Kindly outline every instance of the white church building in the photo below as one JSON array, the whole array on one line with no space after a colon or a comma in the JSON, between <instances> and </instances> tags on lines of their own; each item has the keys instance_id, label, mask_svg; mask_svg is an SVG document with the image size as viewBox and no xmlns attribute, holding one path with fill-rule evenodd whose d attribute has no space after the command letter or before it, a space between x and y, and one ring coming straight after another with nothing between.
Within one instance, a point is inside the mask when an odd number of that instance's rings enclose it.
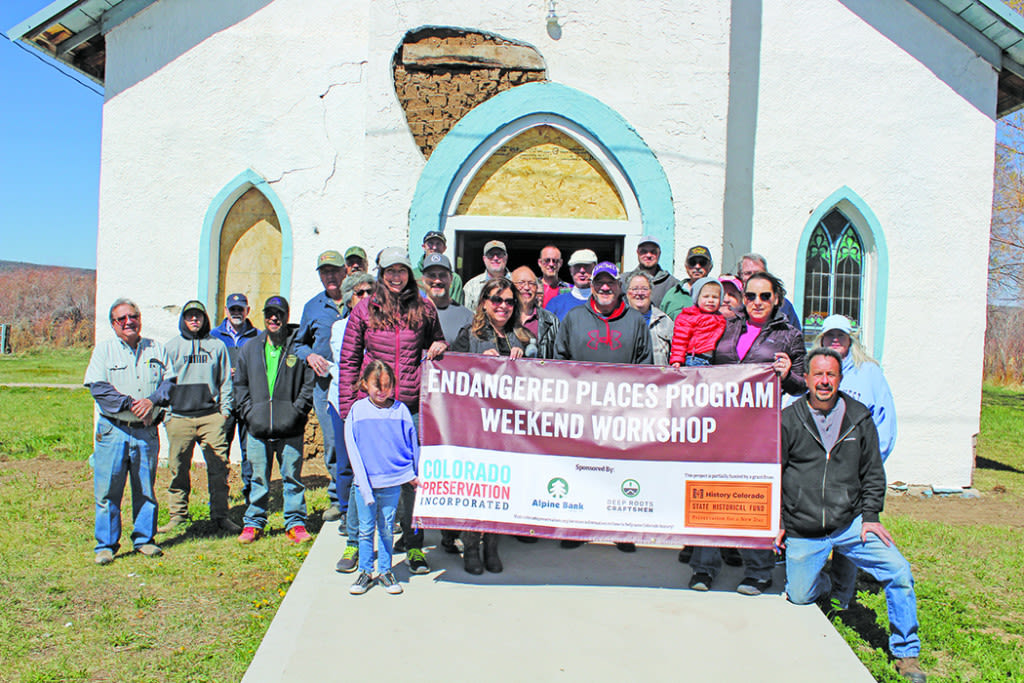
<instances>
[{"instance_id":1,"label":"white church building","mask_svg":"<svg viewBox=\"0 0 1024 683\"><path fill-rule=\"evenodd\" d=\"M709 246L718 272L734 272L739 255L759 251L785 283L809 338L826 315L837 311L856 319L868 349L880 361L895 395L900 434L886 470L890 481L954 488L970 486L981 393L988 247L996 119L1024 104L1024 20L996 0L488 0L58 0L10 31L10 36L88 75L105 89L98 230L97 321L118 296L131 296L143 307L146 334L161 340L175 334L180 305L196 296L218 311L229 291L247 291L256 314L268 294L281 293L292 302L293 316L321 288L313 267L320 251L360 245L372 256L384 246L405 246L416 261L426 232L443 229L453 261L466 279L481 270L481 246L497 236L509 245L511 265L535 264L540 247L554 242L566 253L584 245L630 269L642 234L660 239L663 266L679 275L689 246Z\"/></svg>"}]
</instances>

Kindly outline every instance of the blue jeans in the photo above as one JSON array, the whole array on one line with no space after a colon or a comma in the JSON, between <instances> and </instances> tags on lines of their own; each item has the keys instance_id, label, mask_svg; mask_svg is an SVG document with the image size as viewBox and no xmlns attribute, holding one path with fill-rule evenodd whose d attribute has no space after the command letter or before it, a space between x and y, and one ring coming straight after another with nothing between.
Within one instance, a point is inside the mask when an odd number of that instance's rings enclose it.
<instances>
[{"instance_id":1,"label":"blue jeans","mask_svg":"<svg viewBox=\"0 0 1024 683\"><path fill-rule=\"evenodd\" d=\"M340 416L334 406L329 404L328 409L334 439L335 461L335 467L331 472L336 493L338 505L343 513L347 513L349 509L349 495L354 476L348 457L344 434L344 421Z\"/></svg>"},{"instance_id":2,"label":"blue jeans","mask_svg":"<svg viewBox=\"0 0 1024 683\"><path fill-rule=\"evenodd\" d=\"M328 411L329 403L327 399L328 387L323 385L318 376L313 392L314 409L322 432L323 440L325 469L329 473L334 473L336 465L335 440L334 424ZM328 488L329 505L338 507L339 503L334 477L329 477Z\"/></svg>"},{"instance_id":3,"label":"blue jeans","mask_svg":"<svg viewBox=\"0 0 1024 683\"><path fill-rule=\"evenodd\" d=\"M889 648L895 658L918 657L920 649L914 585L910 565L894 545L888 546L873 534L868 534L866 543L860 540L862 520L859 515L851 524L824 537L816 538L786 537L787 599L796 604L810 604L820 597L828 596L832 593L831 579L822 570L830 552L834 550L850 559L853 564L869 573L884 586L890 624Z\"/></svg>"},{"instance_id":4,"label":"blue jeans","mask_svg":"<svg viewBox=\"0 0 1024 683\"><path fill-rule=\"evenodd\" d=\"M771 550L740 548L739 552L743 561L744 569L744 577L763 582L771 579L775 564L774 552ZM694 548L690 562L690 566L694 573L705 573L714 578L721 571L722 559L720 548L714 547L699 546Z\"/></svg>"},{"instance_id":5,"label":"blue jeans","mask_svg":"<svg viewBox=\"0 0 1024 683\"><path fill-rule=\"evenodd\" d=\"M130 479L133 515L132 543L134 548L153 542L156 531L158 506L154 490L159 441L157 427L123 427L115 424L102 415L97 420L94 449L90 462L94 472L95 521L96 552L107 549L116 554L121 534L121 503L126 479Z\"/></svg>"},{"instance_id":6,"label":"blue jeans","mask_svg":"<svg viewBox=\"0 0 1024 683\"><path fill-rule=\"evenodd\" d=\"M370 573L374 572L374 557L373 552L375 527L380 540L378 549L377 562L379 574L391 571L393 551L393 526L398 503L401 493L401 486L393 486L373 489L373 502L367 505L357 487L353 487L355 502L359 512L359 570Z\"/></svg>"},{"instance_id":7,"label":"blue jeans","mask_svg":"<svg viewBox=\"0 0 1024 683\"><path fill-rule=\"evenodd\" d=\"M247 454L253 468L253 475L249 503L244 516L244 526L262 529L266 527L270 495L269 485L274 458L278 461L282 480L283 498L283 508L286 530L298 525L305 525L307 512L304 494L304 486L301 480L303 439L301 435L282 439L259 439L249 433L247 444Z\"/></svg>"},{"instance_id":8,"label":"blue jeans","mask_svg":"<svg viewBox=\"0 0 1024 683\"><path fill-rule=\"evenodd\" d=\"M685 367L700 367L711 366L711 361L695 354L686 354L685 361Z\"/></svg>"}]
</instances>

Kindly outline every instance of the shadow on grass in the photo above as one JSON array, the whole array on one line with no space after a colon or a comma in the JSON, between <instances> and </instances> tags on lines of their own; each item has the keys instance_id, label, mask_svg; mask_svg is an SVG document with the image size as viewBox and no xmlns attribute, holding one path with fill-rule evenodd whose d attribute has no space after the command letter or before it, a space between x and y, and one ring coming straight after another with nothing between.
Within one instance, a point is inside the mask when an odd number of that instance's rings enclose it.
<instances>
[{"instance_id":1,"label":"shadow on grass","mask_svg":"<svg viewBox=\"0 0 1024 683\"><path fill-rule=\"evenodd\" d=\"M979 456L976 459L976 468L996 471L1017 473L1018 474L1024 474L1024 470L1019 469L1013 466L993 460Z\"/></svg>"},{"instance_id":2,"label":"shadow on grass","mask_svg":"<svg viewBox=\"0 0 1024 683\"><path fill-rule=\"evenodd\" d=\"M1021 410L1024 410L1024 394L1016 393L1008 393L986 390L983 393L983 399L986 404L993 406L998 406Z\"/></svg>"},{"instance_id":3,"label":"shadow on grass","mask_svg":"<svg viewBox=\"0 0 1024 683\"><path fill-rule=\"evenodd\" d=\"M222 530L209 519L192 520L185 532L169 537L165 534L160 534L163 538L157 541L161 547L166 549L187 541L203 538L220 536L225 537L236 535ZM281 478L271 479L269 513L283 508L283 484ZM323 510L309 511L307 502L307 518L305 526L312 533L318 533L323 525ZM326 487L329 481L325 475L302 476L306 490ZM241 526L247 506L243 501L229 507L229 517ZM284 533L284 529L274 528L264 531L269 538Z\"/></svg>"}]
</instances>

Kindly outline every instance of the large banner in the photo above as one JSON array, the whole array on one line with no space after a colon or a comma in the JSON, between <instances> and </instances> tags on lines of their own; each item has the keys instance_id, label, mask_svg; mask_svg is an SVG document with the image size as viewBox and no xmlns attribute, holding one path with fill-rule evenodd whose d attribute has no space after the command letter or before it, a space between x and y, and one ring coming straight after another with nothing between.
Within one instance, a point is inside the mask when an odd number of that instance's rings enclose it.
<instances>
[{"instance_id":1,"label":"large banner","mask_svg":"<svg viewBox=\"0 0 1024 683\"><path fill-rule=\"evenodd\" d=\"M440 361L425 361L422 369L420 486L416 498L414 521L426 528L463 529L562 539L682 545L723 545L769 548L777 533L780 514L779 384L769 365L737 365L696 368L679 368L505 358L448 353Z\"/></svg>"}]
</instances>

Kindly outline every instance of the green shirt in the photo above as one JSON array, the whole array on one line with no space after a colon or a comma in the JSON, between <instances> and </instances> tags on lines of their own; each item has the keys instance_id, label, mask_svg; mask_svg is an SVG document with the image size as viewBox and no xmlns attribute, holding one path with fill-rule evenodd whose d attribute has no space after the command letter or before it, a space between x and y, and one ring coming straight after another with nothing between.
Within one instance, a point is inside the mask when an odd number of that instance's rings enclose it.
<instances>
[{"instance_id":1,"label":"green shirt","mask_svg":"<svg viewBox=\"0 0 1024 683\"><path fill-rule=\"evenodd\" d=\"M268 339L265 345L265 359L267 371L267 377L269 393L272 398L280 361L284 346L275 346Z\"/></svg>"}]
</instances>

